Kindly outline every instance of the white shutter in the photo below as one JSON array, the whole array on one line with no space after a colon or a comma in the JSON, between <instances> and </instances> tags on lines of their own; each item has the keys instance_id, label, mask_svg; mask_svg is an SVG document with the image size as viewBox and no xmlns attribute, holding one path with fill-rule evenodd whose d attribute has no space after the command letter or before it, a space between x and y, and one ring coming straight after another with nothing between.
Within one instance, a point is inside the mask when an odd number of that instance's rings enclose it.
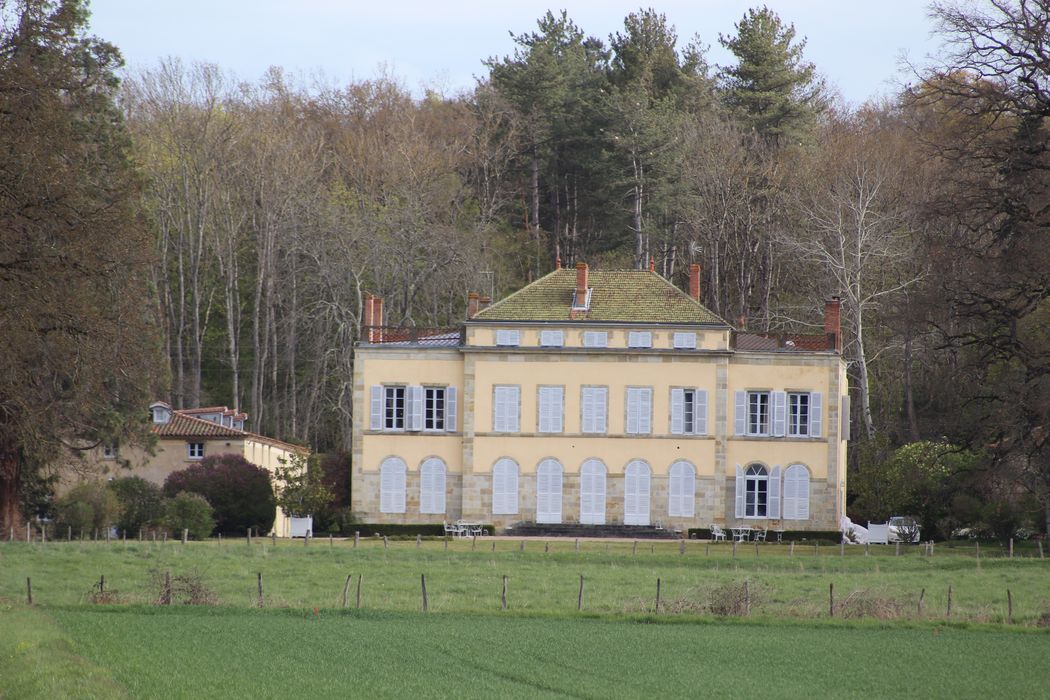
<instances>
[{"instance_id":1,"label":"white shutter","mask_svg":"<svg viewBox=\"0 0 1050 700\"><path fill-rule=\"evenodd\" d=\"M849 440L851 431L850 410L851 405L849 395L841 397L841 417L840 440Z\"/></svg>"},{"instance_id":2,"label":"white shutter","mask_svg":"<svg viewBox=\"0 0 1050 700\"><path fill-rule=\"evenodd\" d=\"M445 430L449 432L455 432L457 429L457 388L450 386L445 389L445 413L444 420Z\"/></svg>"},{"instance_id":3,"label":"white shutter","mask_svg":"<svg viewBox=\"0 0 1050 700\"><path fill-rule=\"evenodd\" d=\"M679 435L684 433L684 390L680 388L672 388L670 394L671 401L670 424L670 433Z\"/></svg>"},{"instance_id":4,"label":"white shutter","mask_svg":"<svg viewBox=\"0 0 1050 700\"><path fill-rule=\"evenodd\" d=\"M519 394L520 390L518 386L509 387L508 398L508 419L510 432L519 432L520 428L520 414L519 416L520 406Z\"/></svg>"},{"instance_id":5,"label":"white shutter","mask_svg":"<svg viewBox=\"0 0 1050 700\"><path fill-rule=\"evenodd\" d=\"M631 525L649 525L650 480L650 471L648 465L640 461L632 461L625 470L625 479L624 524Z\"/></svg>"},{"instance_id":6,"label":"white shutter","mask_svg":"<svg viewBox=\"0 0 1050 700\"><path fill-rule=\"evenodd\" d=\"M422 430L423 426L424 398L423 386L408 386L406 389L406 428L410 431L417 431Z\"/></svg>"},{"instance_id":7,"label":"white shutter","mask_svg":"<svg viewBox=\"0 0 1050 700\"><path fill-rule=\"evenodd\" d=\"M596 408L595 422L596 432L604 434L607 430L607 388L598 388L596 392L595 402ZM604 499L604 477L603 479L602 493ZM602 510L604 520L604 501L603 499Z\"/></svg>"},{"instance_id":8,"label":"white shutter","mask_svg":"<svg viewBox=\"0 0 1050 700\"><path fill-rule=\"evenodd\" d=\"M672 465L669 475L669 496L668 515L674 517L693 517L695 509L695 473L692 465L684 461L678 461Z\"/></svg>"},{"instance_id":9,"label":"white shutter","mask_svg":"<svg viewBox=\"0 0 1050 700\"><path fill-rule=\"evenodd\" d=\"M628 335L628 348L648 348L652 347L652 336L651 332L645 331L630 331Z\"/></svg>"},{"instance_id":10,"label":"white shutter","mask_svg":"<svg viewBox=\"0 0 1050 700\"><path fill-rule=\"evenodd\" d=\"M793 520L798 519L797 515L798 509L797 484L796 475L798 467L797 465L788 467L784 474L782 501L783 500L782 518L786 520Z\"/></svg>"},{"instance_id":11,"label":"white shutter","mask_svg":"<svg viewBox=\"0 0 1050 700\"><path fill-rule=\"evenodd\" d=\"M677 349L695 349L697 342L695 333L683 332L676 332L673 336L673 347Z\"/></svg>"},{"instance_id":12,"label":"white shutter","mask_svg":"<svg viewBox=\"0 0 1050 700\"><path fill-rule=\"evenodd\" d=\"M380 384L371 386L370 409L370 430L381 430L383 426L383 388Z\"/></svg>"},{"instance_id":13,"label":"white shutter","mask_svg":"<svg viewBox=\"0 0 1050 700\"><path fill-rule=\"evenodd\" d=\"M518 469L516 463L509 459L499 459L493 467L492 506L493 515L517 514L518 510Z\"/></svg>"},{"instance_id":14,"label":"white shutter","mask_svg":"<svg viewBox=\"0 0 1050 700\"><path fill-rule=\"evenodd\" d=\"M581 466L581 489L580 522L584 524L605 524L605 509L606 483L605 469L601 462L596 460L589 460Z\"/></svg>"},{"instance_id":15,"label":"white shutter","mask_svg":"<svg viewBox=\"0 0 1050 700\"><path fill-rule=\"evenodd\" d=\"M708 403L708 397L707 390L696 389L694 393L694 433L698 435L706 435L708 431L707 425Z\"/></svg>"},{"instance_id":16,"label":"white shutter","mask_svg":"<svg viewBox=\"0 0 1050 700\"><path fill-rule=\"evenodd\" d=\"M626 411L626 421L625 432L633 434L647 434L651 432L651 399L652 389L635 387L626 389L627 406Z\"/></svg>"},{"instance_id":17,"label":"white shutter","mask_svg":"<svg viewBox=\"0 0 1050 700\"><path fill-rule=\"evenodd\" d=\"M446 469L443 461L436 458L430 458L423 463L420 470L420 513L427 514L444 514L446 509Z\"/></svg>"},{"instance_id":18,"label":"white shutter","mask_svg":"<svg viewBox=\"0 0 1050 700\"><path fill-rule=\"evenodd\" d=\"M518 330L507 330L496 330L496 346L518 346L520 342L520 335Z\"/></svg>"},{"instance_id":19,"label":"white shutter","mask_svg":"<svg viewBox=\"0 0 1050 700\"><path fill-rule=\"evenodd\" d=\"M809 473L806 468L797 464L794 468L796 471L796 491L797 507L796 516L798 520L809 520L810 482Z\"/></svg>"},{"instance_id":20,"label":"white shutter","mask_svg":"<svg viewBox=\"0 0 1050 700\"><path fill-rule=\"evenodd\" d=\"M810 422L809 429L809 435L812 437L822 437L822 419L823 415L822 404L822 394L818 392L810 392L809 418Z\"/></svg>"},{"instance_id":21,"label":"white shutter","mask_svg":"<svg viewBox=\"0 0 1050 700\"><path fill-rule=\"evenodd\" d=\"M583 334L583 343L584 347L590 347L603 348L608 346L608 333L603 331L585 331Z\"/></svg>"},{"instance_id":22,"label":"white shutter","mask_svg":"<svg viewBox=\"0 0 1050 700\"><path fill-rule=\"evenodd\" d=\"M781 507L781 467L778 465L773 467L769 477L767 493L767 517L771 519L780 519Z\"/></svg>"},{"instance_id":23,"label":"white shutter","mask_svg":"<svg viewBox=\"0 0 1050 700\"><path fill-rule=\"evenodd\" d=\"M537 523L561 523L562 489L563 473L561 465L554 459L545 459L537 468Z\"/></svg>"},{"instance_id":24,"label":"white shutter","mask_svg":"<svg viewBox=\"0 0 1050 700\"><path fill-rule=\"evenodd\" d=\"M747 432L747 391L735 391L734 431L735 435L745 435Z\"/></svg>"},{"instance_id":25,"label":"white shutter","mask_svg":"<svg viewBox=\"0 0 1050 700\"><path fill-rule=\"evenodd\" d=\"M493 410L494 414L493 427L494 432L517 432L519 428L519 386L496 386L494 392Z\"/></svg>"},{"instance_id":26,"label":"white shutter","mask_svg":"<svg viewBox=\"0 0 1050 700\"><path fill-rule=\"evenodd\" d=\"M745 514L745 483L743 471L740 465L736 465L735 488L735 518L743 518Z\"/></svg>"},{"instance_id":27,"label":"white shutter","mask_svg":"<svg viewBox=\"0 0 1050 700\"><path fill-rule=\"evenodd\" d=\"M563 387L540 387L538 391L539 405L539 432L550 433L562 433L563 407Z\"/></svg>"},{"instance_id":28,"label":"white shutter","mask_svg":"<svg viewBox=\"0 0 1050 700\"><path fill-rule=\"evenodd\" d=\"M780 391L774 391L771 396L773 405L772 408L772 432L773 436L782 437L786 435L787 401L787 396L786 392Z\"/></svg>"},{"instance_id":29,"label":"white shutter","mask_svg":"<svg viewBox=\"0 0 1050 700\"><path fill-rule=\"evenodd\" d=\"M607 389L600 387L583 387L582 392L582 422L581 431L587 433L602 433L606 431L606 409Z\"/></svg>"},{"instance_id":30,"label":"white shutter","mask_svg":"<svg viewBox=\"0 0 1050 700\"><path fill-rule=\"evenodd\" d=\"M380 465L380 512L385 513L405 513L406 467L403 461L397 458L388 458Z\"/></svg>"},{"instance_id":31,"label":"white shutter","mask_svg":"<svg viewBox=\"0 0 1050 700\"><path fill-rule=\"evenodd\" d=\"M645 388L640 391L640 403L639 430L640 434L650 434L652 431L652 388Z\"/></svg>"},{"instance_id":32,"label":"white shutter","mask_svg":"<svg viewBox=\"0 0 1050 700\"><path fill-rule=\"evenodd\" d=\"M563 331L559 330L541 330L540 335L540 345L543 347L562 347L564 344L564 338Z\"/></svg>"}]
</instances>

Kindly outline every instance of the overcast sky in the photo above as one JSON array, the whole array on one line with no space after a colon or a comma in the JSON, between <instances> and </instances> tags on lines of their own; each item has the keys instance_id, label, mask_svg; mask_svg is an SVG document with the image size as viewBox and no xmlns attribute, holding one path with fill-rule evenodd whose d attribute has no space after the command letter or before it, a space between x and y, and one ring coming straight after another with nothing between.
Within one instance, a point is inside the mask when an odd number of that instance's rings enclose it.
<instances>
[{"instance_id":1,"label":"overcast sky","mask_svg":"<svg viewBox=\"0 0 1050 700\"><path fill-rule=\"evenodd\" d=\"M385 68L416 94L428 86L450 93L471 88L486 71L481 62L488 57L509 55L515 46L508 33L530 32L547 9L568 9L569 15L588 35L607 40L609 34L622 29L623 18L641 4L616 0L565 0L555 5L529 0L378 0L92 0L92 32L120 47L130 68L149 66L166 56L215 63L246 80L258 80L269 66L277 65L309 79L320 72L330 84L370 78ZM923 0L765 0L770 7L808 39L805 55L852 104L889 93L909 79L901 69L902 55L919 64L937 48ZM763 3L732 0L667 0L656 6L677 29L680 45L696 34L710 48L710 63L727 64L731 59L718 43L718 33L730 33L748 8Z\"/></svg>"}]
</instances>

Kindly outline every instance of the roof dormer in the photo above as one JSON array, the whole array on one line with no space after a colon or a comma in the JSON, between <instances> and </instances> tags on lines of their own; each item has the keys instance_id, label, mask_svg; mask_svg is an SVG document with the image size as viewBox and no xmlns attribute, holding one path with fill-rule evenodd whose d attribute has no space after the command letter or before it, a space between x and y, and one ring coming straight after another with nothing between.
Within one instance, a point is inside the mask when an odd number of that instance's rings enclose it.
<instances>
[{"instance_id":1,"label":"roof dormer","mask_svg":"<svg viewBox=\"0 0 1050 700\"><path fill-rule=\"evenodd\" d=\"M152 420L154 424L165 424L171 421L172 413L172 407L168 404L162 401L158 401L151 404L150 408L152 416Z\"/></svg>"}]
</instances>

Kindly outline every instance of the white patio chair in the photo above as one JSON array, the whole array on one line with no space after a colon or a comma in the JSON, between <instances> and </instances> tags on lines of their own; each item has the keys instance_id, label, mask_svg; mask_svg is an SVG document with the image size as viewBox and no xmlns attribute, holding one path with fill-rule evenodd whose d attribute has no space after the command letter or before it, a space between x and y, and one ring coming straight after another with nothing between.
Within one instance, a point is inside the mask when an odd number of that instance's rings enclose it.
<instances>
[{"instance_id":1,"label":"white patio chair","mask_svg":"<svg viewBox=\"0 0 1050 700\"><path fill-rule=\"evenodd\" d=\"M754 542L765 542L768 532L768 527L760 530L757 529L752 532Z\"/></svg>"},{"instance_id":2,"label":"white patio chair","mask_svg":"<svg viewBox=\"0 0 1050 700\"><path fill-rule=\"evenodd\" d=\"M727 537L725 531L720 527L712 523L710 526L711 537L712 541L718 542L719 541L726 541Z\"/></svg>"}]
</instances>

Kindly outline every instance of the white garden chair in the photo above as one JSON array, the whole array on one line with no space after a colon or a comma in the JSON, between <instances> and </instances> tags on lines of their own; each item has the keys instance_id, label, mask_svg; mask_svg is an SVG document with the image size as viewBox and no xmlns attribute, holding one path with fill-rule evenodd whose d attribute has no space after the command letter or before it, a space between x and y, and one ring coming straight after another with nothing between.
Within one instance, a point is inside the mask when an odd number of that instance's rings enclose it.
<instances>
[{"instance_id":1,"label":"white garden chair","mask_svg":"<svg viewBox=\"0 0 1050 700\"><path fill-rule=\"evenodd\" d=\"M712 541L718 542L719 541L726 541L727 537L726 532L720 527L712 523L710 526L711 537Z\"/></svg>"}]
</instances>

